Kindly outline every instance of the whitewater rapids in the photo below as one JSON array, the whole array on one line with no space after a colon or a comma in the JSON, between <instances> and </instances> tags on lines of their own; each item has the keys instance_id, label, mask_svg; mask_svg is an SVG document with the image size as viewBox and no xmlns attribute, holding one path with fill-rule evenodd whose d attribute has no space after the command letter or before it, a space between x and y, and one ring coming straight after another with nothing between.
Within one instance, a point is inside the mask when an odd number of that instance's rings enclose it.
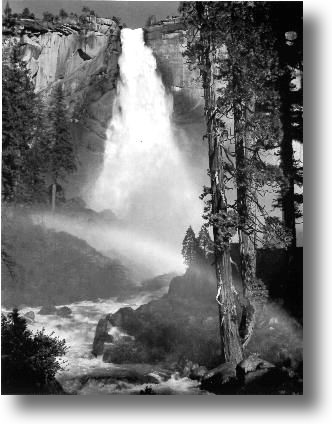
<instances>
[{"instance_id":1,"label":"whitewater rapids","mask_svg":"<svg viewBox=\"0 0 332 424\"><path fill-rule=\"evenodd\" d=\"M162 293L156 292L152 295L146 293L139 297L122 302L112 299L95 301L84 301L66 305L72 309L72 315L66 318L55 315L43 315L37 314L41 307L25 307L19 311L22 315L31 310L35 313L35 320L27 326L33 331L45 329L46 334L52 334L60 338L64 338L69 349L66 356L58 359L65 359L64 370L58 373L56 377L66 392L70 394L84 395L97 394L137 394L149 385L155 394L206 394L198 388L198 383L188 378L180 378L177 374L168 373L167 377L158 365L140 364L123 364L119 365L103 362L102 357L94 358L91 353L95 330L99 319L107 314L116 312L119 308L129 306L134 309L154 298L159 297ZM82 378L95 375L111 377L113 373L121 370L136 371L154 377L159 383L139 384L134 384L119 380L115 384L93 377L87 380L86 384L82 385ZM124 335L117 327L112 327L109 334L113 336L115 340Z\"/></svg>"}]
</instances>

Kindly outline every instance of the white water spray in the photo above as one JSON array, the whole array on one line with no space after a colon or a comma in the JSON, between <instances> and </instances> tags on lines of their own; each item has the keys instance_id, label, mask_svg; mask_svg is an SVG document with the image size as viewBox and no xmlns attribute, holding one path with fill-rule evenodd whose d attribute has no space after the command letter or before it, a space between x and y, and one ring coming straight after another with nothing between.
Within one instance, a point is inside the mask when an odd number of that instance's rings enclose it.
<instances>
[{"instance_id":1,"label":"white water spray","mask_svg":"<svg viewBox=\"0 0 332 424\"><path fill-rule=\"evenodd\" d=\"M167 240L171 241L170 233L176 234L177 242L181 239L187 226L199 222L202 207L198 198L200 187L194 187L188 176L176 142L172 126L172 97L168 95L156 70L156 62L151 49L144 45L142 29L125 29L121 31L122 54L119 60L121 82L118 83L118 90L113 109L113 116L107 132L103 169L87 202L90 207L98 211L109 208L124 220L131 223L134 227Z\"/></svg>"}]
</instances>

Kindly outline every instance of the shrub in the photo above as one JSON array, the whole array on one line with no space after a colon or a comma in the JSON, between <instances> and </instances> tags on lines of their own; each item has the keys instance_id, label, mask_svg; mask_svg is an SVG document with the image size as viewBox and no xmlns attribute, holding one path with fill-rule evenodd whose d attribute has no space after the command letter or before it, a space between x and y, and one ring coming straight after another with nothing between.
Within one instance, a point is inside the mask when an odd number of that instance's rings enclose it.
<instances>
[{"instance_id":1,"label":"shrub","mask_svg":"<svg viewBox=\"0 0 332 424\"><path fill-rule=\"evenodd\" d=\"M6 315L2 314L1 321L1 345L2 351L1 355L2 369L2 394L40 394L52 392L51 387L56 386L55 374L62 369L64 361L57 358L66 354L67 349L65 341L53 336L53 333L49 335L45 334L44 329L33 334L27 327L26 320L20 316L17 309L13 309L13 312Z\"/></svg>"}]
</instances>

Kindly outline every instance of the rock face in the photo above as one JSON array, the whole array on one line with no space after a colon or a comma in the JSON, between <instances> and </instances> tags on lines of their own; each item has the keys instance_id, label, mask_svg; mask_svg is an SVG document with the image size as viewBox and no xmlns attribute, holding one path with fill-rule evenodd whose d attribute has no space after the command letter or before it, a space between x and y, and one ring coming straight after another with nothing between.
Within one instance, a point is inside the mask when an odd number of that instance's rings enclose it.
<instances>
[{"instance_id":1,"label":"rock face","mask_svg":"<svg viewBox=\"0 0 332 424\"><path fill-rule=\"evenodd\" d=\"M29 70L35 81L36 92L48 89L50 85L59 80L64 80L65 87L73 94L79 87L81 83L87 84L92 76L97 74L102 70L107 72L112 66L110 59L113 51L119 49L118 38L118 27L112 20L98 19L94 26L86 28L82 28L70 25L61 25L52 30L47 31L43 33L28 31L23 34L21 41L24 47L23 59L27 62ZM80 80L80 75L85 75L85 81Z\"/></svg>"},{"instance_id":2,"label":"rock face","mask_svg":"<svg viewBox=\"0 0 332 424\"><path fill-rule=\"evenodd\" d=\"M68 94L72 96L78 91L88 87L91 79L95 76L107 73L109 74L117 67L117 58L121 51L119 34L120 30L116 23L109 19L98 19L94 24L86 27L66 24L59 25L51 29L45 29L41 30L24 27L21 34L21 40L23 59L27 62L27 66L30 71L35 84L35 92L47 91L52 84L62 80Z\"/></svg>"},{"instance_id":3,"label":"rock face","mask_svg":"<svg viewBox=\"0 0 332 424\"><path fill-rule=\"evenodd\" d=\"M112 106L116 91L116 85L118 74L118 58L121 52L120 29L112 19L97 18L93 21L84 26L71 23L58 25L51 25L50 29L38 21L25 20L20 23L19 33L23 56L35 84L35 91L39 93L47 100L54 86L61 83L66 97L69 112L72 117L72 133L78 158L79 168L77 173L69 178L65 187L66 198L84 196L85 190L98 174L102 162L107 126L112 114ZM4 38L5 43L18 36L7 32Z\"/></svg>"},{"instance_id":4,"label":"rock face","mask_svg":"<svg viewBox=\"0 0 332 424\"><path fill-rule=\"evenodd\" d=\"M146 44L152 49L157 61L157 67L166 88L171 94L173 98L173 126L178 145L184 157L190 162L191 174L191 179L201 186L204 183L208 184L208 180L206 174L206 170L208 166L208 149L206 143L201 142L206 130L204 112L204 102L203 91L198 70L191 70L187 63L187 59L183 56L186 46L186 34L183 23L177 21L159 25L155 25L144 28Z\"/></svg>"},{"instance_id":5,"label":"rock face","mask_svg":"<svg viewBox=\"0 0 332 424\"><path fill-rule=\"evenodd\" d=\"M112 336L108 334L108 331L111 325L110 324L108 316L104 319L100 319L97 325L97 326L93 343L92 352L93 355L96 356L101 355L104 351L104 346L105 342L110 342L114 341Z\"/></svg>"},{"instance_id":6,"label":"rock face","mask_svg":"<svg viewBox=\"0 0 332 424\"><path fill-rule=\"evenodd\" d=\"M213 366L219 355L218 322L217 307L214 300L215 282L208 269L201 272L190 270L182 277L177 277L172 280L168 294L161 298L150 302L134 310L128 307L122 308L109 317L111 324L118 327L132 338L122 338L109 347L104 353L103 360L107 362L120 363L132 362L137 363L154 363L165 361L169 363L176 362L187 358L195 364ZM200 296L204 291L211 294L211 296ZM181 289L177 294L176 287L181 283ZM180 291L186 292L185 296L179 296ZM197 377L202 371L197 371Z\"/></svg>"},{"instance_id":7,"label":"rock face","mask_svg":"<svg viewBox=\"0 0 332 424\"><path fill-rule=\"evenodd\" d=\"M183 55L186 47L186 33L184 24L180 21L176 23L165 23L161 25L155 25L145 28L145 39L146 43L153 51L156 57L159 71L167 88L176 92L183 91L187 91L188 95L194 99L199 100L203 103L203 91L199 79L199 74L197 70L191 70L188 65Z\"/></svg>"}]
</instances>

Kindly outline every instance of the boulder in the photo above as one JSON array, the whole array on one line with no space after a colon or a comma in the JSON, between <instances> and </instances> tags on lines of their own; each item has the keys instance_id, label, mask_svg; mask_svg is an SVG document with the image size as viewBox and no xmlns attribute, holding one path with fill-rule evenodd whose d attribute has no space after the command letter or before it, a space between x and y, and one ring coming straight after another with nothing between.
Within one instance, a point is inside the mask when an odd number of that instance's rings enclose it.
<instances>
[{"instance_id":1,"label":"boulder","mask_svg":"<svg viewBox=\"0 0 332 424\"><path fill-rule=\"evenodd\" d=\"M35 318L35 313L32 311L28 311L28 312L24 314L24 318L26 318L28 322L34 322Z\"/></svg>"},{"instance_id":2,"label":"boulder","mask_svg":"<svg viewBox=\"0 0 332 424\"><path fill-rule=\"evenodd\" d=\"M124 338L121 338L115 343L109 346L104 352L103 357L103 361L109 363L111 362L119 364L126 363L146 363L150 362L151 358L151 352L145 346L140 343L134 342L136 341L132 339L128 340L124 340Z\"/></svg>"},{"instance_id":3,"label":"boulder","mask_svg":"<svg viewBox=\"0 0 332 424\"><path fill-rule=\"evenodd\" d=\"M178 371L179 375L182 377L188 377L195 380L201 380L206 373L207 375L208 369L204 366L200 366L199 364L185 358L182 358L175 366L175 367Z\"/></svg>"},{"instance_id":4,"label":"boulder","mask_svg":"<svg viewBox=\"0 0 332 424\"><path fill-rule=\"evenodd\" d=\"M201 380L208 372L207 368L204 366L199 366L198 364L194 364L189 374L189 378L193 379L194 380Z\"/></svg>"},{"instance_id":5,"label":"boulder","mask_svg":"<svg viewBox=\"0 0 332 424\"><path fill-rule=\"evenodd\" d=\"M244 381L241 386L241 388L236 394L275 395L285 394L283 395L299 394L303 394L303 381L296 375L290 376L287 370L277 367L260 369L247 373L244 377Z\"/></svg>"},{"instance_id":6,"label":"boulder","mask_svg":"<svg viewBox=\"0 0 332 424\"><path fill-rule=\"evenodd\" d=\"M124 307L126 308L122 308L115 313L110 316L109 319L110 323L114 326L122 328L126 328L129 325L136 321L135 312L132 308L128 307Z\"/></svg>"},{"instance_id":7,"label":"boulder","mask_svg":"<svg viewBox=\"0 0 332 424\"><path fill-rule=\"evenodd\" d=\"M56 310L56 314L61 317L66 317L64 318L71 316L72 312L72 311L69 307L65 306L63 307L62 307Z\"/></svg>"},{"instance_id":8,"label":"boulder","mask_svg":"<svg viewBox=\"0 0 332 424\"><path fill-rule=\"evenodd\" d=\"M38 314L43 315L55 315L57 312L57 310L55 306L53 305L45 305L47 306L43 306L38 313Z\"/></svg>"},{"instance_id":9,"label":"boulder","mask_svg":"<svg viewBox=\"0 0 332 424\"><path fill-rule=\"evenodd\" d=\"M246 381L249 379L245 376L249 373L252 373L257 371L270 369L276 367L273 364L261 358L256 354L251 354L246 358L242 360L238 365L237 363L236 372L237 378L241 381ZM265 374L261 372L256 375L258 375Z\"/></svg>"},{"instance_id":10,"label":"boulder","mask_svg":"<svg viewBox=\"0 0 332 424\"><path fill-rule=\"evenodd\" d=\"M190 374L194 366L198 364L194 364L193 361L186 359L179 361L178 367L180 372L180 375L183 377L189 377Z\"/></svg>"},{"instance_id":11,"label":"boulder","mask_svg":"<svg viewBox=\"0 0 332 424\"><path fill-rule=\"evenodd\" d=\"M239 387L239 383L236 376L236 372L235 365L230 362L226 362L211 370L206 373L203 377L201 381L201 388L218 394L235 394Z\"/></svg>"},{"instance_id":12,"label":"boulder","mask_svg":"<svg viewBox=\"0 0 332 424\"><path fill-rule=\"evenodd\" d=\"M227 363L222 364L215 368L209 371L204 375L203 380L206 381L212 380L216 380L221 384L227 383L230 379L236 378L236 372L234 364L230 362L225 362Z\"/></svg>"},{"instance_id":13,"label":"boulder","mask_svg":"<svg viewBox=\"0 0 332 424\"><path fill-rule=\"evenodd\" d=\"M100 319L97 325L92 349L92 354L95 356L102 355L104 351L104 344L107 343L111 343L113 340L113 336L109 334L108 335L109 326L110 328L110 323L108 319L108 317Z\"/></svg>"}]
</instances>

